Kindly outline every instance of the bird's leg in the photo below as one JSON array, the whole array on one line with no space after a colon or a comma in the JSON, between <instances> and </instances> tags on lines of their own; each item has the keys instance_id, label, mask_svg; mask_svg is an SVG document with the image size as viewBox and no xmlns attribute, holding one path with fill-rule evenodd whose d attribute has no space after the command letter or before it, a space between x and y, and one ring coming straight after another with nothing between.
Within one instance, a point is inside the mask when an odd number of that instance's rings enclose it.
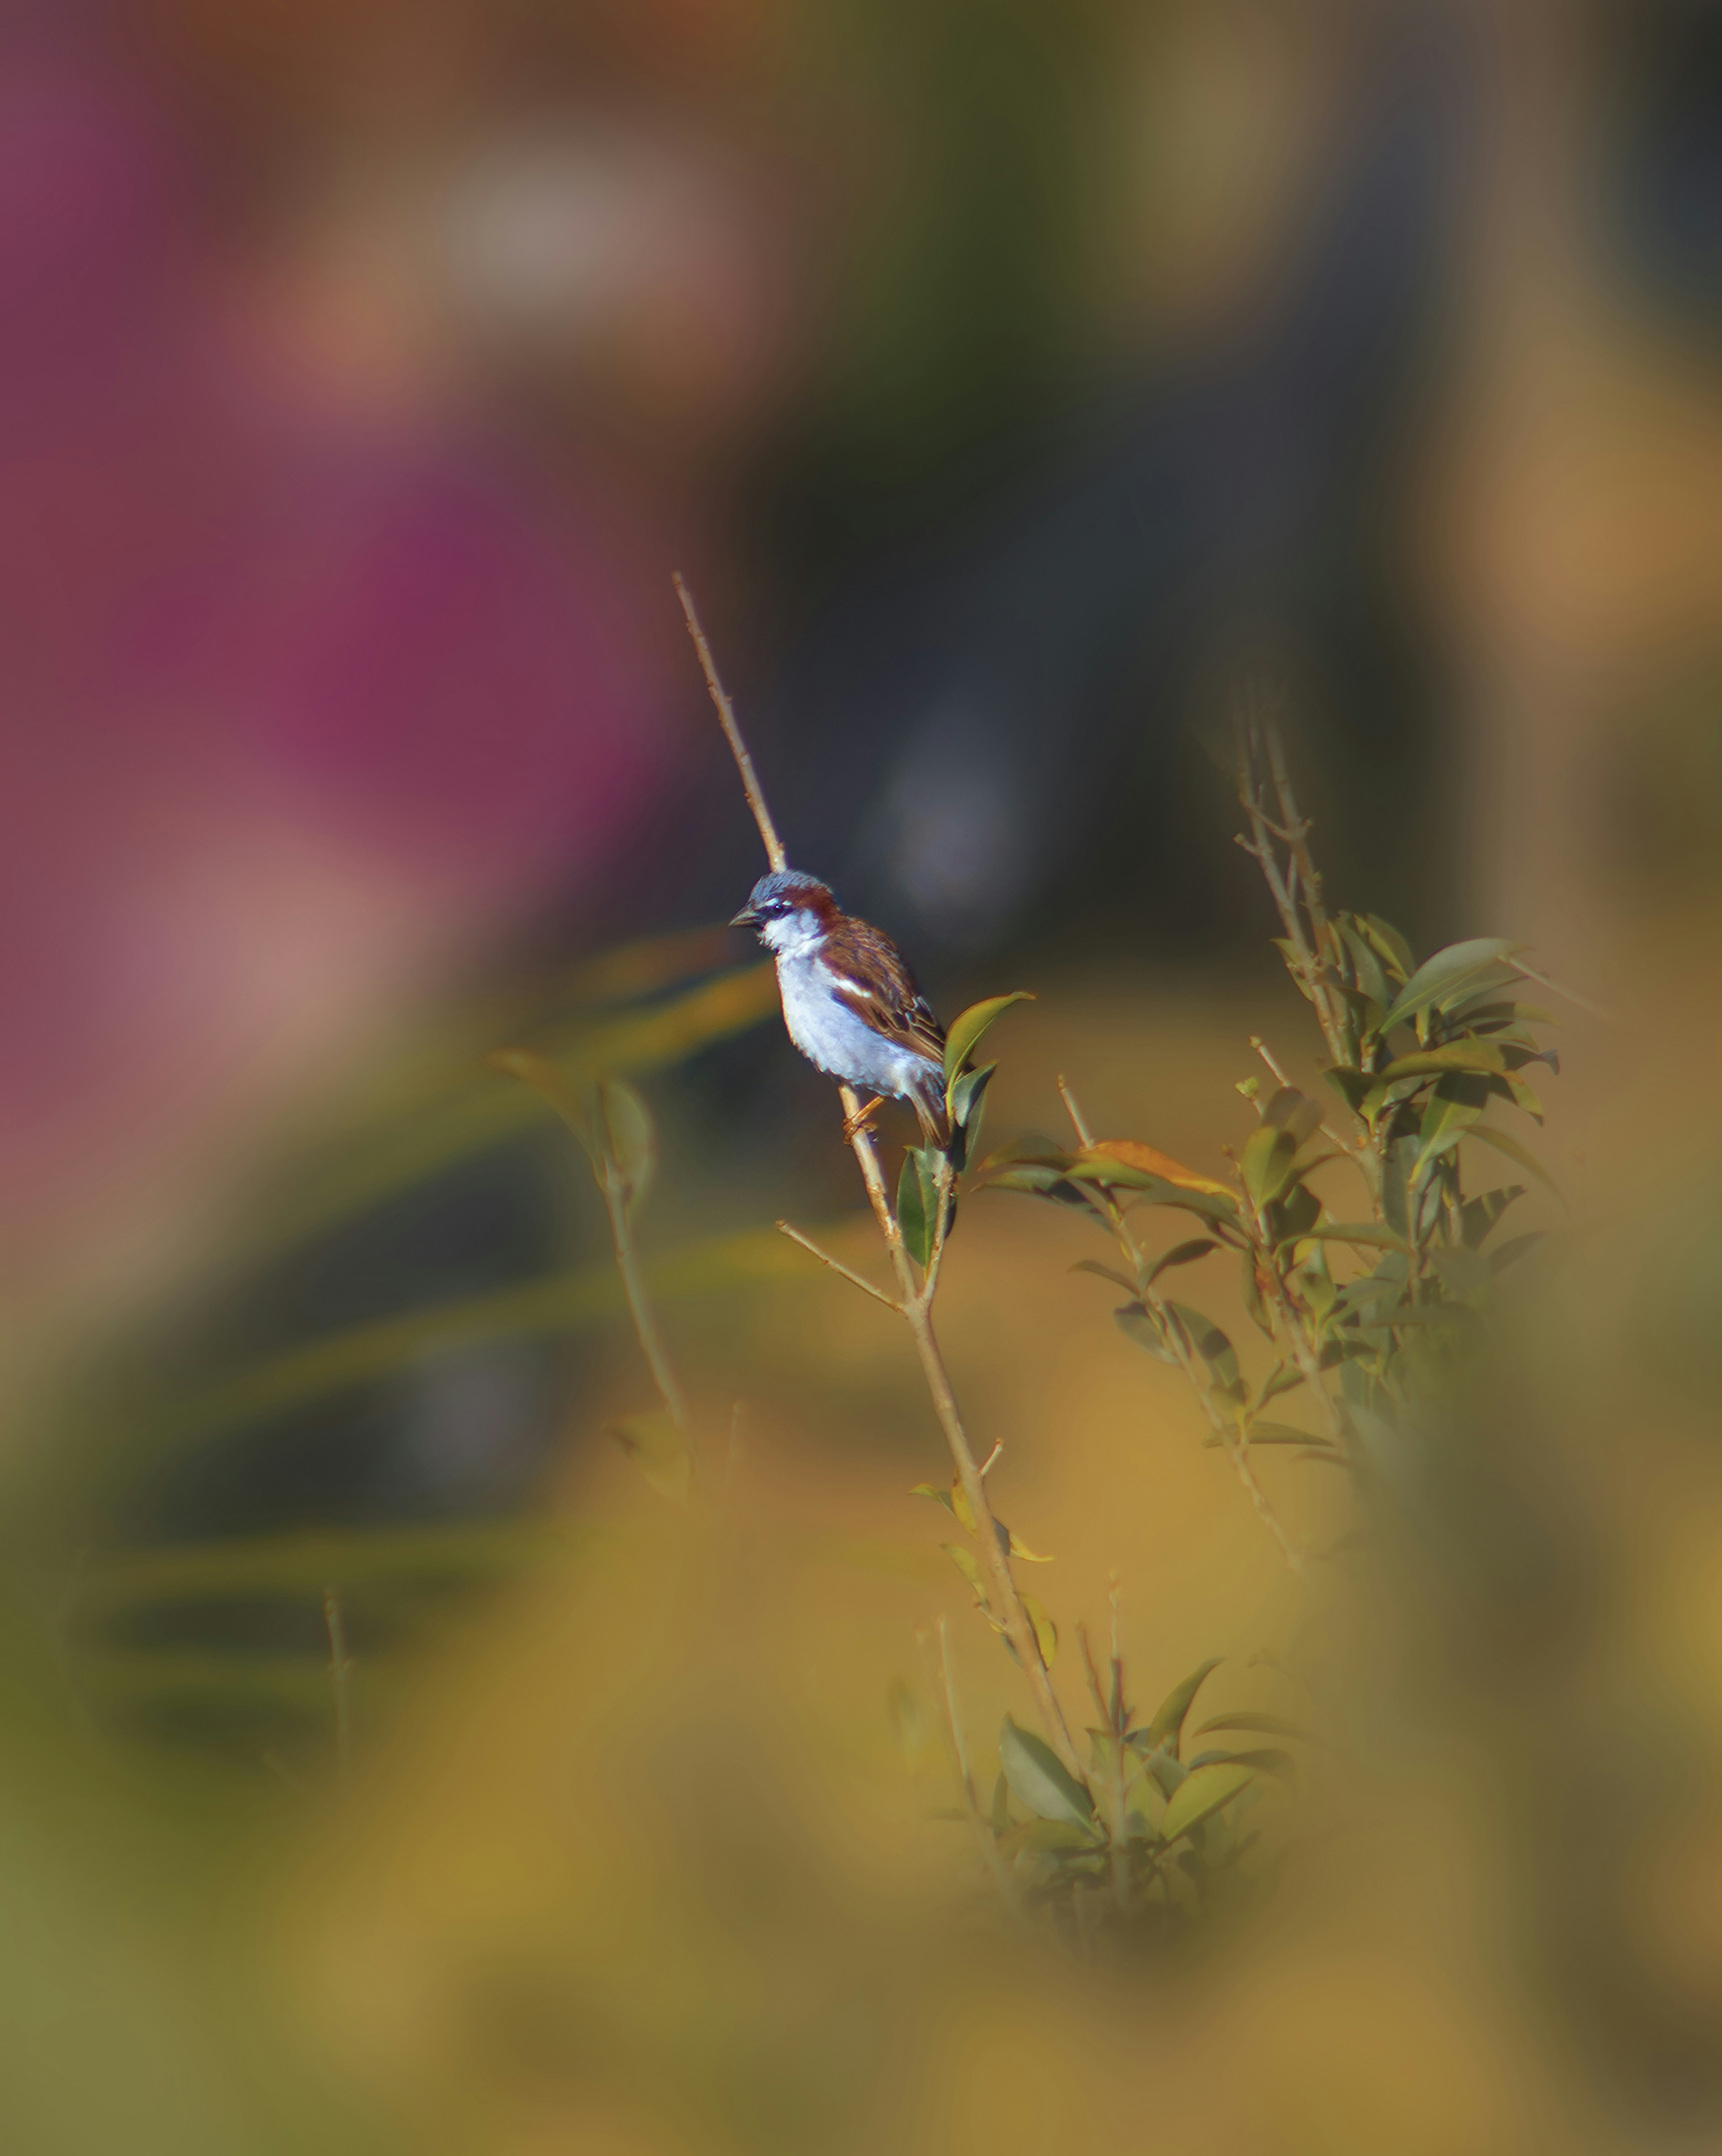
<instances>
[{"instance_id":1,"label":"bird's leg","mask_svg":"<svg viewBox=\"0 0 1722 2156\"><path fill-rule=\"evenodd\" d=\"M878 1095L845 1121L841 1140L846 1145L852 1143L855 1137L869 1128L873 1118L884 1103L884 1096Z\"/></svg>"}]
</instances>

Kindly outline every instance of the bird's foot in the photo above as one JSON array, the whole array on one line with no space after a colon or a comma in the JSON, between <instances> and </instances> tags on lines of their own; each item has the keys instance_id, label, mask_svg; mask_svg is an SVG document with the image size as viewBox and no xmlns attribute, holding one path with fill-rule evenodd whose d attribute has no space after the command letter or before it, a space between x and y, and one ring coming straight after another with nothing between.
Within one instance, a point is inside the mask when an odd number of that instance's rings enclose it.
<instances>
[{"instance_id":1,"label":"bird's foot","mask_svg":"<svg viewBox=\"0 0 1722 2156\"><path fill-rule=\"evenodd\" d=\"M884 1103L884 1096L875 1096L869 1102L845 1120L842 1134L842 1142L845 1144L852 1143L855 1137L870 1128L873 1119Z\"/></svg>"}]
</instances>

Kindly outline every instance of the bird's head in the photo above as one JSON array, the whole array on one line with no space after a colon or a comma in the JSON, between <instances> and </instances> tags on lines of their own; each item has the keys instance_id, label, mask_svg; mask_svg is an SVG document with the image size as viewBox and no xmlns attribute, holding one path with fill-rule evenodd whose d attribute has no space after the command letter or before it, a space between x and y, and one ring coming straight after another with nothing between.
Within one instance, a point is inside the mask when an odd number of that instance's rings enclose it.
<instances>
[{"instance_id":1,"label":"bird's head","mask_svg":"<svg viewBox=\"0 0 1722 2156\"><path fill-rule=\"evenodd\" d=\"M761 942L780 956L813 947L823 937L838 908L830 889L816 878L787 868L765 875L756 884L746 904L732 919L730 926L756 926Z\"/></svg>"}]
</instances>

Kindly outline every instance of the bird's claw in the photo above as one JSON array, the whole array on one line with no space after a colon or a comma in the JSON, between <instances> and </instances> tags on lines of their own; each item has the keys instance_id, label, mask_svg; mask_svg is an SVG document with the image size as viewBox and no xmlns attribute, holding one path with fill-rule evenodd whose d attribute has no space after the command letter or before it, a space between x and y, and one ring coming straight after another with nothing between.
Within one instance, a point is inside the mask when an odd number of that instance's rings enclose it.
<instances>
[{"instance_id":1,"label":"bird's claw","mask_svg":"<svg viewBox=\"0 0 1722 2156\"><path fill-rule=\"evenodd\" d=\"M873 1119L883 1105L884 1096L876 1096L874 1099L845 1120L842 1134L842 1143L852 1144L854 1138L869 1129Z\"/></svg>"}]
</instances>

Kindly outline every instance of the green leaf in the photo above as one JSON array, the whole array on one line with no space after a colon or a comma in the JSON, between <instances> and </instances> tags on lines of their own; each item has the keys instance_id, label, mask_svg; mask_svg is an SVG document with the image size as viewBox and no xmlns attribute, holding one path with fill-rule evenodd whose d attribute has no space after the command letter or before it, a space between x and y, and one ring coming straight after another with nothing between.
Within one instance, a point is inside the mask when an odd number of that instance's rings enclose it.
<instances>
[{"instance_id":1,"label":"green leaf","mask_svg":"<svg viewBox=\"0 0 1722 2156\"><path fill-rule=\"evenodd\" d=\"M1012 1824L1008 1802L1008 1784L1002 1771L995 1779L991 1805L991 1822L995 1833L1003 1833Z\"/></svg>"},{"instance_id":2,"label":"green leaf","mask_svg":"<svg viewBox=\"0 0 1722 2156\"><path fill-rule=\"evenodd\" d=\"M1290 1181L1298 1144L1289 1132L1264 1122L1250 1136L1238 1163L1245 1188L1259 1210L1279 1196Z\"/></svg>"},{"instance_id":3,"label":"green leaf","mask_svg":"<svg viewBox=\"0 0 1722 2156\"><path fill-rule=\"evenodd\" d=\"M1389 1007L1393 993L1380 957L1360 925L1335 916L1333 925L1341 939L1351 963L1359 991L1375 1004L1377 1014Z\"/></svg>"},{"instance_id":4,"label":"green leaf","mask_svg":"<svg viewBox=\"0 0 1722 2156\"><path fill-rule=\"evenodd\" d=\"M1410 1215L1408 1179L1410 1165L1417 1149L1417 1140L1411 1137L1397 1139L1387 1146L1383 1155L1380 1209L1386 1226L1407 1245L1413 1241Z\"/></svg>"},{"instance_id":5,"label":"green leaf","mask_svg":"<svg viewBox=\"0 0 1722 2156\"><path fill-rule=\"evenodd\" d=\"M935 1148L905 1148L897 1198L897 1219L905 1250L924 1271L930 1260L939 1203L936 1163L938 1157Z\"/></svg>"},{"instance_id":6,"label":"green leaf","mask_svg":"<svg viewBox=\"0 0 1722 2156\"><path fill-rule=\"evenodd\" d=\"M1519 947L1509 941L1498 938L1477 938L1453 944L1434 954L1415 971L1384 1017L1378 1031L1383 1035L1415 1014L1449 996L1467 982L1509 956Z\"/></svg>"},{"instance_id":7,"label":"green leaf","mask_svg":"<svg viewBox=\"0 0 1722 2156\"><path fill-rule=\"evenodd\" d=\"M1509 1073L1494 1082L1504 1091L1516 1105L1540 1126L1544 1119L1540 1097L1530 1086L1520 1076Z\"/></svg>"},{"instance_id":8,"label":"green leaf","mask_svg":"<svg viewBox=\"0 0 1722 2156\"><path fill-rule=\"evenodd\" d=\"M1305 1382L1304 1373L1294 1364L1282 1361L1264 1378L1254 1404L1258 1409L1281 1394L1295 1389Z\"/></svg>"},{"instance_id":9,"label":"green leaf","mask_svg":"<svg viewBox=\"0 0 1722 2156\"><path fill-rule=\"evenodd\" d=\"M1086 1789L1070 1774L1063 1763L1042 1739L1018 1727L1008 1715L1003 1720L999 1742L1001 1770L1012 1793L1038 1818L1060 1822L1092 1835L1095 1825L1094 1804Z\"/></svg>"},{"instance_id":10,"label":"green leaf","mask_svg":"<svg viewBox=\"0 0 1722 2156\"><path fill-rule=\"evenodd\" d=\"M1153 1205L1185 1210L1217 1226L1237 1228L1238 1222L1237 1203L1228 1196L1192 1190L1185 1187L1143 1176L1128 1179L1120 1177L1120 1187L1142 1191L1143 1202Z\"/></svg>"},{"instance_id":11,"label":"green leaf","mask_svg":"<svg viewBox=\"0 0 1722 2156\"><path fill-rule=\"evenodd\" d=\"M1479 1249L1506 1209L1519 1198L1526 1194L1527 1186L1514 1184L1497 1188L1466 1201L1461 1209L1461 1235L1466 1248Z\"/></svg>"},{"instance_id":12,"label":"green leaf","mask_svg":"<svg viewBox=\"0 0 1722 2156\"><path fill-rule=\"evenodd\" d=\"M1069 1269L1074 1271L1088 1273L1104 1279L1123 1289L1133 1297L1137 1293L1136 1282L1117 1269L1090 1258L1075 1262Z\"/></svg>"},{"instance_id":13,"label":"green leaf","mask_svg":"<svg viewBox=\"0 0 1722 2156\"><path fill-rule=\"evenodd\" d=\"M909 1493L927 1496L941 1504L947 1512L955 1512L952 1488L925 1483L912 1486Z\"/></svg>"},{"instance_id":14,"label":"green leaf","mask_svg":"<svg viewBox=\"0 0 1722 2156\"><path fill-rule=\"evenodd\" d=\"M1178 1244L1164 1254L1154 1264L1148 1276L1150 1286L1166 1270L1192 1263L1222 1245L1210 1238L1197 1238Z\"/></svg>"},{"instance_id":15,"label":"green leaf","mask_svg":"<svg viewBox=\"0 0 1722 2156\"><path fill-rule=\"evenodd\" d=\"M954 1517L969 1534L978 1536L978 1524L959 1476L954 1476L950 1486L951 1510Z\"/></svg>"},{"instance_id":16,"label":"green leaf","mask_svg":"<svg viewBox=\"0 0 1722 2156\"><path fill-rule=\"evenodd\" d=\"M940 1546L974 1590L977 1600L984 1609L987 1601L986 1585L978 1560L966 1545L947 1543Z\"/></svg>"},{"instance_id":17,"label":"green leaf","mask_svg":"<svg viewBox=\"0 0 1722 2156\"><path fill-rule=\"evenodd\" d=\"M1376 1081L1370 1074L1344 1065L1326 1068L1321 1074L1353 1113L1361 1113L1362 1102Z\"/></svg>"},{"instance_id":18,"label":"green leaf","mask_svg":"<svg viewBox=\"0 0 1722 2156\"><path fill-rule=\"evenodd\" d=\"M1189 1769L1169 1751L1161 1748L1145 1752L1144 1763L1163 1796L1170 1799L1187 1777ZM1143 1752L1146 1732L1135 1732L1125 1741L1140 1752Z\"/></svg>"},{"instance_id":19,"label":"green leaf","mask_svg":"<svg viewBox=\"0 0 1722 2156\"><path fill-rule=\"evenodd\" d=\"M1247 1732L1302 1741L1310 1741L1306 1729L1284 1717L1262 1711L1245 1710L1219 1716L1205 1722L1194 1733L1198 1737L1217 1732Z\"/></svg>"},{"instance_id":20,"label":"green leaf","mask_svg":"<svg viewBox=\"0 0 1722 2156\"><path fill-rule=\"evenodd\" d=\"M1210 1765L1225 1763L1245 1766L1256 1772L1272 1774L1280 1779L1292 1779L1297 1764L1292 1754L1279 1748L1257 1748L1238 1752L1218 1750L1203 1753L1191 1763L1192 1775Z\"/></svg>"},{"instance_id":21,"label":"green leaf","mask_svg":"<svg viewBox=\"0 0 1722 2156\"><path fill-rule=\"evenodd\" d=\"M997 1171L987 1167L987 1188L1050 1196L1061 1191L1069 1195L1070 1179L1063 1168L1038 1162L1018 1163Z\"/></svg>"},{"instance_id":22,"label":"green leaf","mask_svg":"<svg viewBox=\"0 0 1722 2156\"><path fill-rule=\"evenodd\" d=\"M1486 1040L1458 1041L1402 1056L1388 1064L1380 1075L1383 1081L1394 1084L1406 1078L1445 1075L1454 1071L1496 1075L1506 1070L1504 1053L1499 1045Z\"/></svg>"},{"instance_id":23,"label":"green leaf","mask_svg":"<svg viewBox=\"0 0 1722 2156\"><path fill-rule=\"evenodd\" d=\"M998 1065L995 1063L963 1072L951 1085L949 1095L951 1118L955 1126L966 1133L971 1147L978 1137L982 1101L987 1085Z\"/></svg>"},{"instance_id":24,"label":"green leaf","mask_svg":"<svg viewBox=\"0 0 1722 2156\"><path fill-rule=\"evenodd\" d=\"M609 1433L633 1460L649 1485L674 1502L685 1504L691 1487L692 1461L685 1436L666 1411L657 1410L615 1420L606 1426Z\"/></svg>"},{"instance_id":25,"label":"green leaf","mask_svg":"<svg viewBox=\"0 0 1722 2156\"><path fill-rule=\"evenodd\" d=\"M1360 926L1380 954L1397 973L1401 978L1408 978L1413 970L1414 958L1410 944L1400 932L1381 916L1370 914L1361 917Z\"/></svg>"},{"instance_id":26,"label":"green leaf","mask_svg":"<svg viewBox=\"0 0 1722 2156\"><path fill-rule=\"evenodd\" d=\"M1289 1131L1297 1144L1301 1145L1320 1123L1320 1107L1294 1086L1279 1086L1271 1096L1263 1111L1263 1122Z\"/></svg>"},{"instance_id":27,"label":"green leaf","mask_svg":"<svg viewBox=\"0 0 1722 2156\"><path fill-rule=\"evenodd\" d=\"M1145 1732L1145 1748L1156 1749L1166 1744L1175 1754L1179 1744L1183 1725L1193 1700L1207 1676L1219 1666L1224 1657L1214 1657L1206 1661L1171 1691L1156 1710Z\"/></svg>"},{"instance_id":28,"label":"green leaf","mask_svg":"<svg viewBox=\"0 0 1722 2156\"><path fill-rule=\"evenodd\" d=\"M1418 1150L1410 1175L1413 1188L1424 1178L1432 1165L1454 1149L1467 1130L1479 1120L1487 1106L1487 1095L1479 1100L1451 1096L1446 1088L1455 1081L1448 1081L1431 1096L1420 1125Z\"/></svg>"},{"instance_id":29,"label":"green leaf","mask_svg":"<svg viewBox=\"0 0 1722 2156\"><path fill-rule=\"evenodd\" d=\"M1479 1140L1489 1145L1530 1173L1555 1195L1564 1207L1567 1203L1558 1186L1543 1167L1521 1143L1509 1134L1480 1122L1465 1133L1471 1140Z\"/></svg>"},{"instance_id":30,"label":"green leaf","mask_svg":"<svg viewBox=\"0 0 1722 2156\"><path fill-rule=\"evenodd\" d=\"M1092 1857L1096 1839L1094 1832L1062 1820L1036 1820L1020 1830L1019 1842L1022 1848L1038 1852L1085 1852ZM1060 1866L1053 1873L1054 1877L1063 1869Z\"/></svg>"},{"instance_id":31,"label":"green leaf","mask_svg":"<svg viewBox=\"0 0 1722 2156\"><path fill-rule=\"evenodd\" d=\"M1487 988L1446 1006L1443 1015L1448 1025L1463 1025L1468 1031L1517 1024L1554 1024L1557 1023L1550 1011L1508 999L1497 999L1495 989Z\"/></svg>"},{"instance_id":32,"label":"green leaf","mask_svg":"<svg viewBox=\"0 0 1722 2156\"><path fill-rule=\"evenodd\" d=\"M969 1007L958 1015L948 1032L944 1062L947 1087L958 1076L977 1044L992 1023L1007 1009L1017 1002L1034 999L1030 993L1018 991L985 999Z\"/></svg>"},{"instance_id":33,"label":"green leaf","mask_svg":"<svg viewBox=\"0 0 1722 2156\"><path fill-rule=\"evenodd\" d=\"M1192 1768L1168 1801L1161 1825L1161 1833L1166 1842L1174 1841L1226 1805L1255 1778L1254 1768L1230 1763L1217 1763Z\"/></svg>"},{"instance_id":34,"label":"green leaf","mask_svg":"<svg viewBox=\"0 0 1722 2156\"><path fill-rule=\"evenodd\" d=\"M1320 1448L1329 1446L1329 1441L1294 1426L1271 1421L1252 1421L1245 1433L1249 1445L1265 1444L1301 1445Z\"/></svg>"},{"instance_id":35,"label":"green leaf","mask_svg":"<svg viewBox=\"0 0 1722 2156\"><path fill-rule=\"evenodd\" d=\"M1232 1391L1239 1386L1239 1370L1235 1350L1225 1332L1200 1311L1179 1303L1168 1302L1166 1307L1182 1326L1194 1351L1208 1367L1212 1379L1219 1386Z\"/></svg>"},{"instance_id":36,"label":"green leaf","mask_svg":"<svg viewBox=\"0 0 1722 2156\"><path fill-rule=\"evenodd\" d=\"M1319 1219L1323 1207L1315 1192L1301 1183L1296 1183L1277 1204L1274 1215L1274 1235L1277 1244L1294 1245L1307 1238Z\"/></svg>"},{"instance_id":37,"label":"green leaf","mask_svg":"<svg viewBox=\"0 0 1722 2156\"><path fill-rule=\"evenodd\" d=\"M1402 1251L1410 1248L1407 1240L1391 1229L1374 1222L1333 1223L1325 1221L1306 1230L1303 1240L1332 1241Z\"/></svg>"},{"instance_id":38,"label":"green leaf","mask_svg":"<svg viewBox=\"0 0 1722 2156\"><path fill-rule=\"evenodd\" d=\"M1175 1365L1180 1360L1175 1350L1166 1343L1159 1319L1138 1301L1114 1312L1115 1322L1124 1333L1156 1359Z\"/></svg>"},{"instance_id":39,"label":"green leaf","mask_svg":"<svg viewBox=\"0 0 1722 2156\"><path fill-rule=\"evenodd\" d=\"M643 1203L654 1178L657 1162L656 1137L653 1118L641 1095L625 1079L607 1076L597 1081L597 1101L607 1141L607 1150L620 1173L625 1187L627 1210L631 1214Z\"/></svg>"},{"instance_id":40,"label":"green leaf","mask_svg":"<svg viewBox=\"0 0 1722 2156\"><path fill-rule=\"evenodd\" d=\"M553 1109L596 1164L599 1137L595 1128L597 1096L589 1081L571 1082L548 1057L529 1049L510 1047L492 1051L484 1060L490 1067L521 1081Z\"/></svg>"},{"instance_id":41,"label":"green leaf","mask_svg":"<svg viewBox=\"0 0 1722 2156\"><path fill-rule=\"evenodd\" d=\"M1052 1666L1058 1646L1058 1635L1055 1624L1043 1605L1034 1598L1025 1594L1021 1596L1022 1604L1034 1634L1043 1664L1048 1670Z\"/></svg>"}]
</instances>

